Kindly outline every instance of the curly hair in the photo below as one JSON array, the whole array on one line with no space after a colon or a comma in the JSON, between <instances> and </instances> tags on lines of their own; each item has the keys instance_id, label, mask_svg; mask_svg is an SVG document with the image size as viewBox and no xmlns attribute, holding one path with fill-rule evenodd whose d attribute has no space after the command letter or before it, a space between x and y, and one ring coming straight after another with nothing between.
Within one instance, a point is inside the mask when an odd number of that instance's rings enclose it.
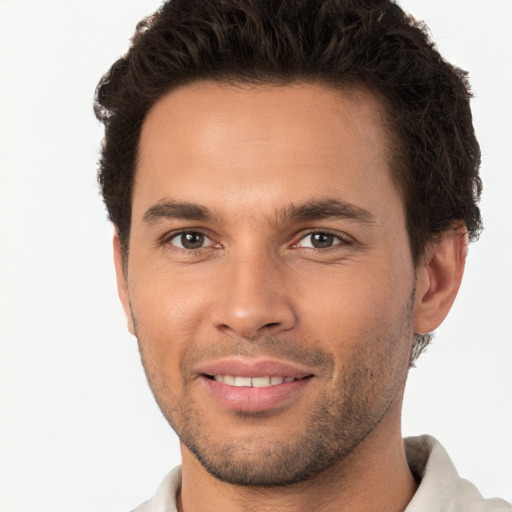
<instances>
[{"instance_id":1,"label":"curly hair","mask_svg":"<svg viewBox=\"0 0 512 512\"><path fill-rule=\"evenodd\" d=\"M480 211L477 205L482 188L479 176L480 151L474 132L469 102L471 95L466 73L443 60L429 36L425 25L416 21L391 0L186 0L169 0L152 15L139 23L127 54L115 62L98 84L95 100L95 114L105 127L98 179L110 219L115 225L126 255L130 230L132 194L141 128L147 113L162 96L178 86L202 80L232 83L285 84L297 81L310 81L337 88L362 86L371 89L382 101L393 154L392 176L404 199L411 250L414 262L418 262L427 244L455 225L465 225L471 240L477 238L481 229Z\"/></svg>"}]
</instances>

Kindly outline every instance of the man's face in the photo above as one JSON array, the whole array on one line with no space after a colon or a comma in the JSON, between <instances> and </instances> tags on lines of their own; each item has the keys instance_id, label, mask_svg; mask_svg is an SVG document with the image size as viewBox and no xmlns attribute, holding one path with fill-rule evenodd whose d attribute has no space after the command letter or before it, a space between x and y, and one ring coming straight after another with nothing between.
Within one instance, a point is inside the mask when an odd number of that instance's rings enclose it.
<instances>
[{"instance_id":1,"label":"man's face","mask_svg":"<svg viewBox=\"0 0 512 512\"><path fill-rule=\"evenodd\" d=\"M378 100L361 90L338 92L319 85L297 84L291 86L243 87L198 83L171 92L156 104L144 122L134 191L125 303L130 308L146 374L158 404L182 441L184 461L193 453L211 474L227 482L249 485L280 485L304 479L342 461L370 434L399 428L399 406L408 369L413 333L415 275L408 242L403 204L390 176L389 140L382 126Z\"/></svg>"}]
</instances>

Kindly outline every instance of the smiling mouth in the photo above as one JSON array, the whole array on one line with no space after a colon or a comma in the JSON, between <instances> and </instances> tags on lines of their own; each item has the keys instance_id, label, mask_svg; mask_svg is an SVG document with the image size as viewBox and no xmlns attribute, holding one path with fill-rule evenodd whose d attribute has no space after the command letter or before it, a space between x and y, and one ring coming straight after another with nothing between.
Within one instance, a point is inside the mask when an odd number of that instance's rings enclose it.
<instances>
[{"instance_id":1,"label":"smiling mouth","mask_svg":"<svg viewBox=\"0 0 512 512\"><path fill-rule=\"evenodd\" d=\"M313 379L314 374L303 372L289 365L264 361L250 366L241 364L235 369L236 364L229 364L219 363L217 368L210 368L200 373L200 381L222 407L227 410L251 413L274 410L278 411L287 405L295 403L296 397L301 395Z\"/></svg>"},{"instance_id":2,"label":"smiling mouth","mask_svg":"<svg viewBox=\"0 0 512 512\"><path fill-rule=\"evenodd\" d=\"M252 377L229 375L206 375L206 377L217 382L236 387L245 387L262 388L279 385L286 383L290 383L312 377L311 374L303 377L297 378L286 376L266 376Z\"/></svg>"}]
</instances>

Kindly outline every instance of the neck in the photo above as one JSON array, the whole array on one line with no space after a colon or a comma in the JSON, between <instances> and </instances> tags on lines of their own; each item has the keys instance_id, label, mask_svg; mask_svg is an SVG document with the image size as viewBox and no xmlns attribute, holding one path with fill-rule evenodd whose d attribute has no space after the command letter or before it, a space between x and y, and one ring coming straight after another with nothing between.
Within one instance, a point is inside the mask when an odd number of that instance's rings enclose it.
<instances>
[{"instance_id":1,"label":"neck","mask_svg":"<svg viewBox=\"0 0 512 512\"><path fill-rule=\"evenodd\" d=\"M381 422L360 444L350 455L330 468L307 481L283 487L265 488L251 488L226 484L209 475L186 447L182 446L182 486L178 502L178 511L183 512L198 512L206 510L213 512L245 512L249 510L256 512L275 510L282 512L310 512L315 510L343 512L403 512L417 489L417 485L407 464L400 428L400 415L401 403L392 406ZM398 429L396 422L398 416Z\"/></svg>"}]
</instances>

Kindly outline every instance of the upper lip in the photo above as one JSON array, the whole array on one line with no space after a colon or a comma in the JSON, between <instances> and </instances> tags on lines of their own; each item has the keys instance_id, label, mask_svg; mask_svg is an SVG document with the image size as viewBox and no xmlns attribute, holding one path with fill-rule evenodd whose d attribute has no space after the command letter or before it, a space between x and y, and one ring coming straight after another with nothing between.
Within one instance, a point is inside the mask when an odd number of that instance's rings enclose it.
<instances>
[{"instance_id":1,"label":"upper lip","mask_svg":"<svg viewBox=\"0 0 512 512\"><path fill-rule=\"evenodd\" d=\"M300 379L313 374L311 371L301 367L295 363L284 361L278 361L266 358L251 359L235 357L231 357L201 364L197 366L196 372L200 374L212 376L217 375L229 375L245 377L255 377L276 376L291 377L296 379Z\"/></svg>"}]
</instances>

